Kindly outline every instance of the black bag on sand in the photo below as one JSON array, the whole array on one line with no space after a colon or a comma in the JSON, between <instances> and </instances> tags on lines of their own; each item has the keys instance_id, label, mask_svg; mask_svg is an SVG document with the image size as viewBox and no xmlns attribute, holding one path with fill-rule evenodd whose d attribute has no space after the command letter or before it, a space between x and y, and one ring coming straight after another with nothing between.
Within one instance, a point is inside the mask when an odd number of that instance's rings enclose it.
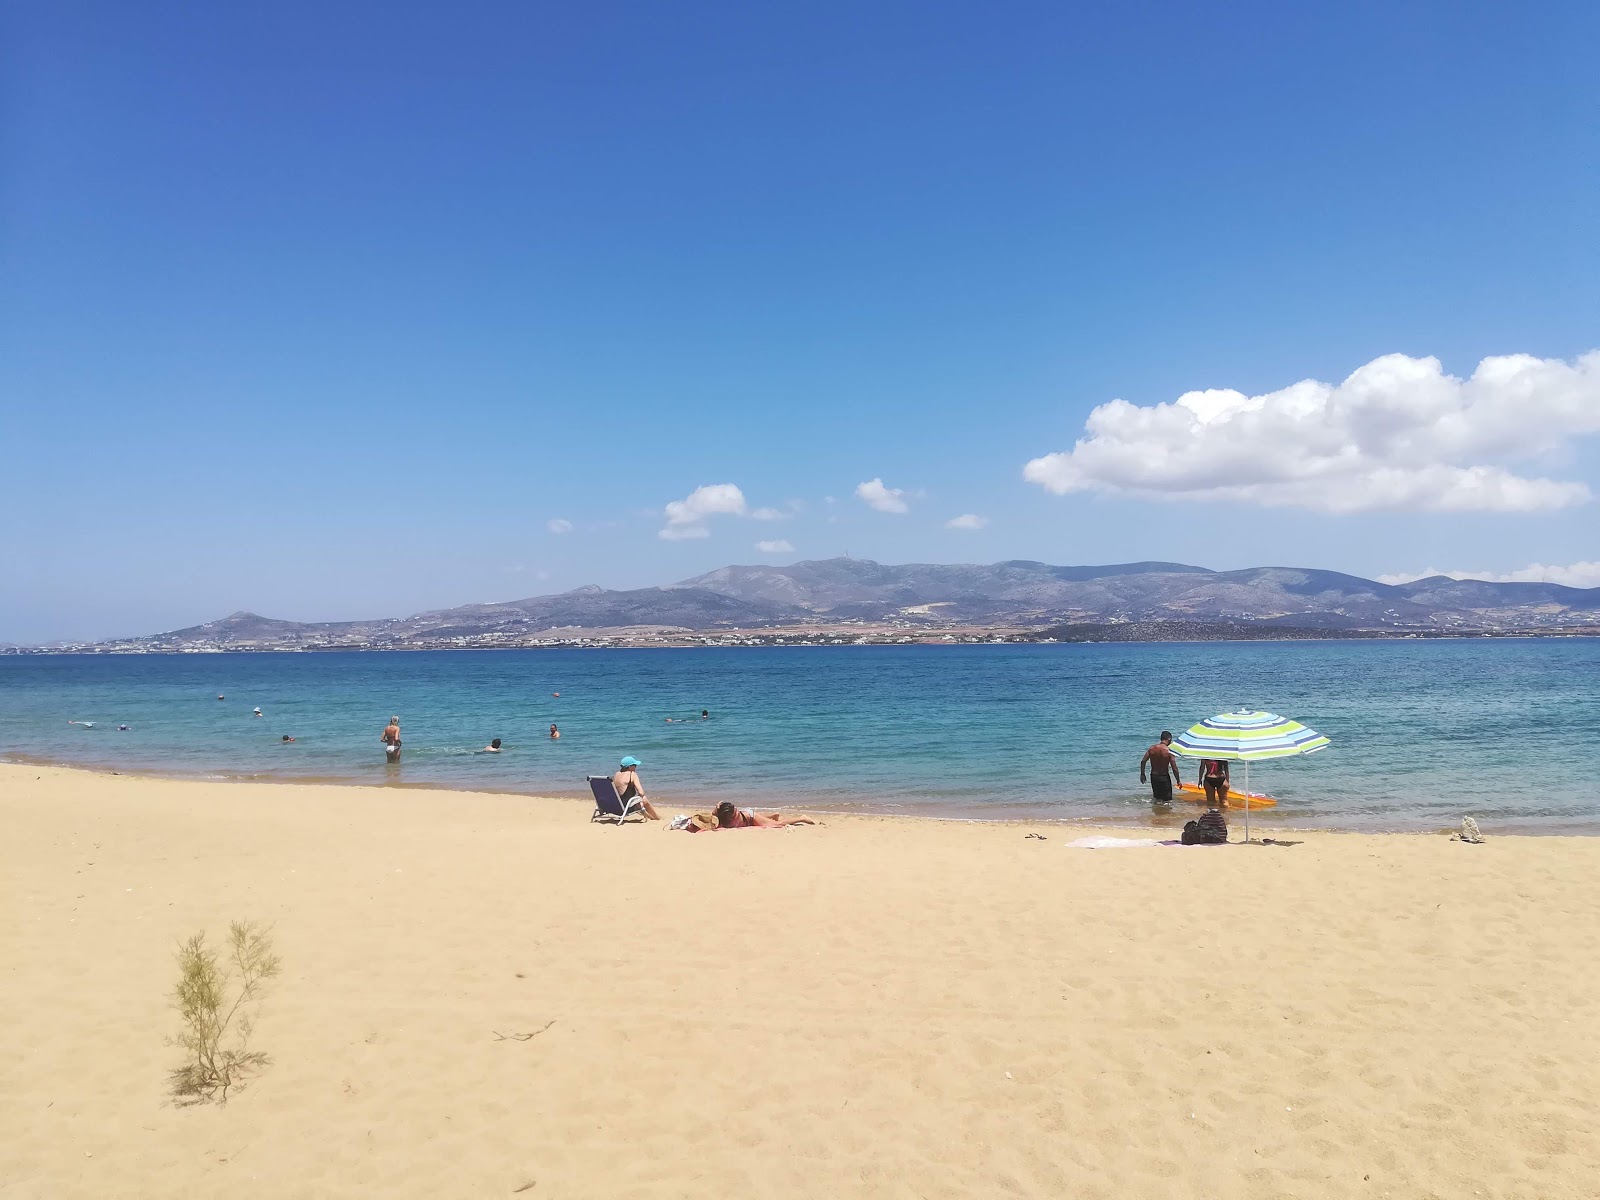
<instances>
[{"instance_id":1,"label":"black bag on sand","mask_svg":"<svg viewBox=\"0 0 1600 1200\"><path fill-rule=\"evenodd\" d=\"M1186 845L1226 844L1228 840L1228 830L1225 818L1219 811L1210 810L1196 821L1189 821L1184 827L1181 838L1182 843Z\"/></svg>"}]
</instances>

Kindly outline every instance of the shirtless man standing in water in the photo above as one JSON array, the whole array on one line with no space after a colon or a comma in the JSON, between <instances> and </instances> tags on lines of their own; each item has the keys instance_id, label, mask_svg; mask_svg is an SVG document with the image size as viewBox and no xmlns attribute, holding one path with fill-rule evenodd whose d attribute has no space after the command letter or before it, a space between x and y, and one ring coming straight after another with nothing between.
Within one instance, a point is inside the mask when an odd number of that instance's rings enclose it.
<instances>
[{"instance_id":1,"label":"shirtless man standing in water","mask_svg":"<svg viewBox=\"0 0 1600 1200\"><path fill-rule=\"evenodd\" d=\"M398 764L401 756L401 738L399 720L398 716L392 716L390 721L381 734L380 741L384 745L387 763Z\"/></svg>"},{"instance_id":2,"label":"shirtless man standing in water","mask_svg":"<svg viewBox=\"0 0 1600 1200\"><path fill-rule=\"evenodd\" d=\"M1180 781L1176 758L1170 748L1172 737L1171 731L1162 731L1159 741L1147 749L1140 763L1140 783L1146 782L1146 768L1148 763L1153 804L1171 805L1173 798L1173 782Z\"/></svg>"}]
</instances>

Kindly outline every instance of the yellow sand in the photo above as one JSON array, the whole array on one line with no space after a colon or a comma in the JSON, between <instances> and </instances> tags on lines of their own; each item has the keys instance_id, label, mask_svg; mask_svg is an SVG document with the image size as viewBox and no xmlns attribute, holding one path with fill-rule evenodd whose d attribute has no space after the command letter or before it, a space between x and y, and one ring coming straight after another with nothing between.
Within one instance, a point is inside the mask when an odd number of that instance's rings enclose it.
<instances>
[{"instance_id":1,"label":"yellow sand","mask_svg":"<svg viewBox=\"0 0 1600 1200\"><path fill-rule=\"evenodd\" d=\"M16 766L0 768L4 892L0 975L0 1193L7 1197L992 1197L1592 1197L1600 1192L1600 840L1499 837L1474 847L1436 836L1308 836L1296 847L1070 850L1059 826L1041 843L1025 827L840 817L824 828L698 834L587 825L588 806L571 801L381 789L181 783ZM176 1107L167 1095L173 943L239 917L272 922L286 966L264 1005L256 1043L276 1061L226 1106Z\"/></svg>"}]
</instances>

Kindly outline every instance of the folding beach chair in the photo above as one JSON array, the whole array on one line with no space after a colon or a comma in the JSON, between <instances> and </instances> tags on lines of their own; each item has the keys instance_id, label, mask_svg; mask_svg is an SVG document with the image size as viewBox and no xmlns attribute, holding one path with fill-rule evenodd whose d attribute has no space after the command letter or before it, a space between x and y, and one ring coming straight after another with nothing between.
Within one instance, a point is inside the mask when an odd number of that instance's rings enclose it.
<instances>
[{"instance_id":1,"label":"folding beach chair","mask_svg":"<svg viewBox=\"0 0 1600 1200\"><path fill-rule=\"evenodd\" d=\"M588 776L587 779L595 801L595 808L590 821L613 822L620 826L631 815L641 812L642 800L638 796L624 803L620 798L610 776Z\"/></svg>"}]
</instances>

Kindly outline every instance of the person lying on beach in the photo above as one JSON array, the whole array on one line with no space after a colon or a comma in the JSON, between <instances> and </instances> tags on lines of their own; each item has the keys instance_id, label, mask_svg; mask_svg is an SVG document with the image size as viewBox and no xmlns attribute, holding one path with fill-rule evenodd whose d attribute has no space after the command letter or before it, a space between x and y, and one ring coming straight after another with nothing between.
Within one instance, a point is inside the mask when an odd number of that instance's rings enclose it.
<instances>
[{"instance_id":1,"label":"person lying on beach","mask_svg":"<svg viewBox=\"0 0 1600 1200\"><path fill-rule=\"evenodd\" d=\"M1139 775L1141 784L1146 781L1146 768L1148 764L1153 803L1171 805L1173 797L1173 782L1180 782L1176 758L1169 747L1173 737L1170 731L1162 731L1159 741L1148 748L1140 762Z\"/></svg>"},{"instance_id":2,"label":"person lying on beach","mask_svg":"<svg viewBox=\"0 0 1600 1200\"><path fill-rule=\"evenodd\" d=\"M730 802L722 802L715 811L719 829L760 828L781 828L796 825L813 825L818 823L812 818L803 815L784 818L779 812L761 813L751 809L741 809Z\"/></svg>"},{"instance_id":3,"label":"person lying on beach","mask_svg":"<svg viewBox=\"0 0 1600 1200\"><path fill-rule=\"evenodd\" d=\"M638 775L638 768L643 764L631 755L620 760L619 769L612 778L612 782L619 798L624 804L633 799L639 800L639 810L650 820L659 820L660 816L643 792L642 785Z\"/></svg>"},{"instance_id":4,"label":"person lying on beach","mask_svg":"<svg viewBox=\"0 0 1600 1200\"><path fill-rule=\"evenodd\" d=\"M387 761L392 764L396 764L400 761L401 753L400 719L397 715L391 717L390 723L383 731L380 737L380 742L384 745Z\"/></svg>"},{"instance_id":5,"label":"person lying on beach","mask_svg":"<svg viewBox=\"0 0 1600 1200\"><path fill-rule=\"evenodd\" d=\"M494 738L489 745L483 749L482 753L501 753L502 739L498 738Z\"/></svg>"}]
</instances>

